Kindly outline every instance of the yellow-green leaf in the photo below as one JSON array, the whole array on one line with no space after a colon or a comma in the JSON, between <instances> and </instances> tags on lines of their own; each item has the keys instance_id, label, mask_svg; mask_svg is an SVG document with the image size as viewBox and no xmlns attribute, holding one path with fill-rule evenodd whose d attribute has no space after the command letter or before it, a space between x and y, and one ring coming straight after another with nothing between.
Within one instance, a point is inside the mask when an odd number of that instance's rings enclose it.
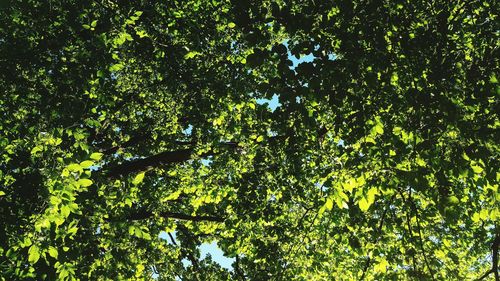
<instances>
[{"instance_id":1,"label":"yellow-green leaf","mask_svg":"<svg viewBox=\"0 0 500 281\"><path fill-rule=\"evenodd\" d=\"M374 271L377 272L385 273L387 271L387 267L389 264L386 259L382 259L378 264L374 266Z\"/></svg>"},{"instance_id":2,"label":"yellow-green leaf","mask_svg":"<svg viewBox=\"0 0 500 281\"><path fill-rule=\"evenodd\" d=\"M375 195L379 194L378 193L378 191L376 187L373 187L369 189L367 193L367 198L366 196L367 201L369 204L369 205L373 204L373 203L375 200Z\"/></svg>"},{"instance_id":3,"label":"yellow-green leaf","mask_svg":"<svg viewBox=\"0 0 500 281\"><path fill-rule=\"evenodd\" d=\"M70 214L70 207L67 205L65 205L61 207L61 213L64 217L68 217Z\"/></svg>"},{"instance_id":4,"label":"yellow-green leaf","mask_svg":"<svg viewBox=\"0 0 500 281\"><path fill-rule=\"evenodd\" d=\"M331 210L332 210L333 206L333 202L332 199L328 198L326 201L325 205L326 209Z\"/></svg>"},{"instance_id":5,"label":"yellow-green leaf","mask_svg":"<svg viewBox=\"0 0 500 281\"><path fill-rule=\"evenodd\" d=\"M103 154L104 153L94 152L96 153L92 153L90 156L90 160L91 159L98 161L102 158Z\"/></svg>"},{"instance_id":6,"label":"yellow-green leaf","mask_svg":"<svg viewBox=\"0 0 500 281\"><path fill-rule=\"evenodd\" d=\"M87 187L91 185L92 185L93 181L92 183L92 180L88 179L79 179L78 182L79 185L83 187Z\"/></svg>"},{"instance_id":7,"label":"yellow-green leaf","mask_svg":"<svg viewBox=\"0 0 500 281\"><path fill-rule=\"evenodd\" d=\"M137 174L134 179L133 178L132 184L137 185L143 181L145 174L145 172L140 172L142 173Z\"/></svg>"},{"instance_id":8,"label":"yellow-green leaf","mask_svg":"<svg viewBox=\"0 0 500 281\"><path fill-rule=\"evenodd\" d=\"M417 158L416 162L418 166L422 166L422 167L426 166L426 162L421 158Z\"/></svg>"},{"instance_id":9,"label":"yellow-green leaf","mask_svg":"<svg viewBox=\"0 0 500 281\"><path fill-rule=\"evenodd\" d=\"M67 167L68 170L72 172L77 172L82 170L81 166L78 164L72 163L73 164L69 164Z\"/></svg>"},{"instance_id":10,"label":"yellow-green leaf","mask_svg":"<svg viewBox=\"0 0 500 281\"><path fill-rule=\"evenodd\" d=\"M36 146L31 150L31 154L33 155L37 153L38 152L44 151L42 150L44 149L40 146Z\"/></svg>"},{"instance_id":11,"label":"yellow-green leaf","mask_svg":"<svg viewBox=\"0 0 500 281\"><path fill-rule=\"evenodd\" d=\"M34 245L33 245L29 248L28 252L29 256L28 257L28 261L32 264L34 264L39 260L40 256L40 252L38 246Z\"/></svg>"},{"instance_id":12,"label":"yellow-green leaf","mask_svg":"<svg viewBox=\"0 0 500 281\"><path fill-rule=\"evenodd\" d=\"M366 198L362 198L358 203L359 207L362 211L367 211L369 208L371 204L368 202Z\"/></svg>"},{"instance_id":13,"label":"yellow-green leaf","mask_svg":"<svg viewBox=\"0 0 500 281\"><path fill-rule=\"evenodd\" d=\"M476 173L478 174L482 172L483 170L483 168L477 165L471 165L472 170Z\"/></svg>"},{"instance_id":14,"label":"yellow-green leaf","mask_svg":"<svg viewBox=\"0 0 500 281\"><path fill-rule=\"evenodd\" d=\"M55 247L51 246L49 247L49 251L48 251L50 256L56 259L58 258L58 251Z\"/></svg>"},{"instance_id":15,"label":"yellow-green leaf","mask_svg":"<svg viewBox=\"0 0 500 281\"><path fill-rule=\"evenodd\" d=\"M192 52L188 52L184 57L184 59L191 59L199 55L200 55L200 53L196 51L190 51Z\"/></svg>"},{"instance_id":16,"label":"yellow-green leaf","mask_svg":"<svg viewBox=\"0 0 500 281\"><path fill-rule=\"evenodd\" d=\"M94 162L89 160L88 160L81 162L80 165L83 169L86 169L92 166L93 164L94 166Z\"/></svg>"}]
</instances>

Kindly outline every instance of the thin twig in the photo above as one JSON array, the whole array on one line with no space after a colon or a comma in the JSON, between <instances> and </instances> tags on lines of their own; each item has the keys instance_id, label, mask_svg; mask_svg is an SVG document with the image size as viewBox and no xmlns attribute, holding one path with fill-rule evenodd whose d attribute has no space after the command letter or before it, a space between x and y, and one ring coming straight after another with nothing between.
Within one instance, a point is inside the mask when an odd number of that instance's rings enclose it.
<instances>
[{"instance_id":1,"label":"thin twig","mask_svg":"<svg viewBox=\"0 0 500 281\"><path fill-rule=\"evenodd\" d=\"M421 227L419 217L419 213L418 209L411 196L411 187L409 190L409 198L410 204L413 208L415 212L415 214L417 225L418 230L419 242L423 257L426 265L431 275L431 280L435 280L433 271L429 264L427 256L424 248L423 239L421 231Z\"/></svg>"},{"instance_id":2,"label":"thin twig","mask_svg":"<svg viewBox=\"0 0 500 281\"><path fill-rule=\"evenodd\" d=\"M376 244L380 238L382 236L377 234L382 231L382 230L385 219L385 217L389 208L390 208L390 204L391 204L396 194L394 194L390 199L388 202L388 204L384 210L379 222L379 224L376 232L373 238L373 243ZM360 280L364 280L366 273L369 267L371 262L371 258L369 256L364 266L361 278L360 279Z\"/></svg>"}]
</instances>

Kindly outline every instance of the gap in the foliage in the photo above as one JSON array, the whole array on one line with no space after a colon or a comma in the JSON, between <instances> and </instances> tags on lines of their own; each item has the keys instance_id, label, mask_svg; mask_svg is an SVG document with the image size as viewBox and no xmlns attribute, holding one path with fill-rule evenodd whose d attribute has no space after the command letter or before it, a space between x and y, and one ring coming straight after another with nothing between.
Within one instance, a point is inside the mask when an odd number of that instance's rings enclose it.
<instances>
[{"instance_id":1,"label":"gap in the foliage","mask_svg":"<svg viewBox=\"0 0 500 281\"><path fill-rule=\"evenodd\" d=\"M235 258L229 258L225 256L223 252L218 246L216 241L212 241L211 243L205 243L201 244L198 248L200 251L200 260L204 259L209 255L211 256L212 260L218 264L222 267L231 271L233 270L232 264L235 260ZM161 231L158 238L166 240L168 244L173 245L173 244L169 237L167 232ZM183 259L182 262L185 267L192 265L190 261L186 259ZM176 239L176 235L175 231L170 233L174 239Z\"/></svg>"}]
</instances>

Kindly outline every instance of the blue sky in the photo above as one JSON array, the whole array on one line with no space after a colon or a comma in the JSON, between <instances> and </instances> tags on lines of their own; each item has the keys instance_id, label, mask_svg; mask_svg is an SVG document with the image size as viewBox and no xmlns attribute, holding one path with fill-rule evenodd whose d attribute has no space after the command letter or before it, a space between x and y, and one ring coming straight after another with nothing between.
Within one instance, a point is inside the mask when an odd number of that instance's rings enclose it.
<instances>
[{"instance_id":1,"label":"blue sky","mask_svg":"<svg viewBox=\"0 0 500 281\"><path fill-rule=\"evenodd\" d=\"M301 57L298 60L295 56L291 55L290 51L288 51L288 58L292 61L292 65L289 69L295 69L300 63L305 62L312 62L315 58L312 53ZM282 105L279 102L279 98L278 94L274 94L272 98L273 99L257 99L257 103L260 104L268 103L268 107L273 111L278 107ZM288 45L285 41L284 45L288 48Z\"/></svg>"},{"instance_id":2,"label":"blue sky","mask_svg":"<svg viewBox=\"0 0 500 281\"><path fill-rule=\"evenodd\" d=\"M216 241L212 241L211 243L204 243L199 247L201 256L200 254L201 259L204 259L209 253L211 256L213 261L217 262L218 264L227 269L232 270L232 264L235 259L233 258L229 258L224 255L222 251L217 245ZM169 244L173 244L172 243L166 232L161 232L158 238L168 241ZM188 265L191 263L187 260L183 260L184 265ZM176 239L176 235L174 231L170 234Z\"/></svg>"}]
</instances>

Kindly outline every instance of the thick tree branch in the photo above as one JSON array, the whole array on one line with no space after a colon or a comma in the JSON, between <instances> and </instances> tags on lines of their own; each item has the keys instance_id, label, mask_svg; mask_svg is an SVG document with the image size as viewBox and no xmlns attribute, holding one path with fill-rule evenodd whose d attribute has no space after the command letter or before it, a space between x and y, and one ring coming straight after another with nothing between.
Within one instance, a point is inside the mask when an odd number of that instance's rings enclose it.
<instances>
[{"instance_id":1,"label":"thick tree branch","mask_svg":"<svg viewBox=\"0 0 500 281\"><path fill-rule=\"evenodd\" d=\"M116 166L109 169L108 176L112 178L116 178L120 176L129 174L135 172L143 171L153 167L173 163L178 163L186 161L190 159L193 152L193 149L181 149L183 150L172 151L168 151L157 154L146 158L130 161Z\"/></svg>"},{"instance_id":2,"label":"thick tree branch","mask_svg":"<svg viewBox=\"0 0 500 281\"><path fill-rule=\"evenodd\" d=\"M224 222L224 218L215 216L194 216L176 212L169 212L165 211L158 214L160 217L167 218L192 221L196 222L201 221ZM153 217L153 212L145 210L140 210L136 212L127 216L127 219L132 220L140 220L147 219Z\"/></svg>"},{"instance_id":3,"label":"thick tree branch","mask_svg":"<svg viewBox=\"0 0 500 281\"><path fill-rule=\"evenodd\" d=\"M102 151L102 153L106 155L110 155L115 153L120 149L132 146L137 144L143 141L146 137L146 135L141 133L137 135L132 137L127 141L121 144L107 149Z\"/></svg>"},{"instance_id":4,"label":"thick tree branch","mask_svg":"<svg viewBox=\"0 0 500 281\"><path fill-rule=\"evenodd\" d=\"M483 280L490 275L493 271L493 269L491 269L489 270L483 274L480 278L477 279L477 281Z\"/></svg>"},{"instance_id":5,"label":"thick tree branch","mask_svg":"<svg viewBox=\"0 0 500 281\"><path fill-rule=\"evenodd\" d=\"M143 171L151 168L156 167L167 164L176 163L180 163L191 159L193 152L193 148L184 149L173 151L166 151L146 158L129 161L110 168L108 170L107 176L111 178L116 178L120 176L127 175L131 173ZM235 148L239 147L239 142L222 142L218 144L224 147ZM285 136L275 136L268 139L270 141L277 141L282 140ZM203 157L214 155L214 151L210 151L200 155ZM180 144L194 144L189 142L183 142Z\"/></svg>"}]
</instances>

